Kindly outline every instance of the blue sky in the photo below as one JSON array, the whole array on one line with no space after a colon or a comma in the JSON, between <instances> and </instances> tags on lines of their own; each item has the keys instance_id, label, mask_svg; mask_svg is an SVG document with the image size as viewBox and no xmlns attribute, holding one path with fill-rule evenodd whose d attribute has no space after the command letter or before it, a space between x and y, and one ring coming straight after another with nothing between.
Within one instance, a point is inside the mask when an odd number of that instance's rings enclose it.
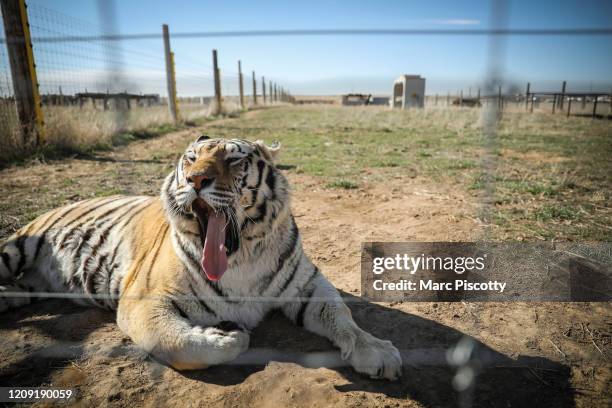
<instances>
[{"instance_id":1,"label":"blue sky","mask_svg":"<svg viewBox=\"0 0 612 408\"><path fill-rule=\"evenodd\" d=\"M454 92L471 86L474 92L486 75L488 43L487 37L469 36L374 36L302 37L281 37L174 39L172 45L175 52L180 86L183 94L199 94L195 84L190 91L190 79L210 75L210 50L217 47L224 78L231 83L238 59L242 59L244 71L256 70L258 77L262 74L284 84L296 94L335 94L349 92L390 93L392 79L403 73L420 74L427 77L427 94ZM116 30L124 34L160 32L162 23L169 24L171 32L283 29L360 28L487 28L489 24L490 2L486 1L242 1L198 1L124 0L115 3L117 13ZM557 89L562 80L567 80L570 90L598 89L608 91L612 86L612 36L584 37L557 36L553 37L507 37L504 74L507 83L523 88L526 81L532 81L532 90ZM509 28L551 28L612 27L612 1L515 1L510 5ZM39 5L97 25L101 25L96 0L29 0L29 4ZM125 46L151 56L161 55L161 40L129 41ZM163 69L163 61L143 56L141 68Z\"/></svg>"}]
</instances>

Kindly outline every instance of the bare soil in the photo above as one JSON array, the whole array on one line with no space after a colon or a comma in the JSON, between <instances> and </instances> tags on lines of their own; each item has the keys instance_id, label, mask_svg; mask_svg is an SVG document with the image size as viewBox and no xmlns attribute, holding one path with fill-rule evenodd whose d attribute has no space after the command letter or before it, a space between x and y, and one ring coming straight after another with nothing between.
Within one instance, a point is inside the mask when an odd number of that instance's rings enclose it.
<instances>
[{"instance_id":1,"label":"bare soil","mask_svg":"<svg viewBox=\"0 0 612 408\"><path fill-rule=\"evenodd\" d=\"M609 406L612 397L610 351L611 312L609 304L524 303L370 303L360 299L360 249L363 241L467 241L481 237L485 227L477 219L478 203L475 197L450 185L436 183L418 174L395 175L382 184L366 174L358 189L344 190L326 188L324 179L297 173L290 167L283 170L293 186L294 193L292 205L307 253L347 298L357 323L375 335L390 340L401 350L405 365L402 379L397 382L370 380L355 373L349 366L327 367L314 357L336 355L331 342L297 328L280 315L273 314L251 334L251 348L246 357L255 363L230 364L192 372L179 372L158 364L132 345L131 341L117 329L112 312L80 307L63 300L48 300L2 315L0 322L0 386L46 386L74 388L78 393L74 406L197 406L312 407L335 406L420 407L459 406L506 407L529 406L580 407ZM201 127L171 134L156 139L134 143L118 150L87 158L76 158L7 169L1 172L2 237L32 217L21 215L39 213L55 206L94 195L104 195L116 190L136 194L156 194L163 178L187 142L202 131ZM453 384L458 368L447 365L446 353L460 342L469 343L488 365L471 365L475 378L467 391L459 392Z\"/></svg>"}]
</instances>

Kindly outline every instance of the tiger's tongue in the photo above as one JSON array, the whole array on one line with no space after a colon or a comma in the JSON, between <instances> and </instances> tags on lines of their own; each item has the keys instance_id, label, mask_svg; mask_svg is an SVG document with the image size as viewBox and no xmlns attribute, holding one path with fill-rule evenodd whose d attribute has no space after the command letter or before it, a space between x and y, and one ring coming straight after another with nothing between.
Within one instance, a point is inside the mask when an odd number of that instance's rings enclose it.
<instances>
[{"instance_id":1,"label":"tiger's tongue","mask_svg":"<svg viewBox=\"0 0 612 408\"><path fill-rule=\"evenodd\" d=\"M224 244L225 240L225 228L226 220L224 215L211 213L208 218L207 228L201 263L201 266L207 278L212 281L219 280L228 267L226 249Z\"/></svg>"}]
</instances>

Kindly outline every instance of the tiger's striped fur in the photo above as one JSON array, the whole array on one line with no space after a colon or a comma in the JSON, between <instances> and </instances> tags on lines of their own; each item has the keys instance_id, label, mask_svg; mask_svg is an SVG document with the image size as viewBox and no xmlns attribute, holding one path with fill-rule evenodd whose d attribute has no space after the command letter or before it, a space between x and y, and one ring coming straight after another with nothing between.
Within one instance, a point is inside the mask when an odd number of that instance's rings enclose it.
<instances>
[{"instance_id":1,"label":"tiger's striped fur","mask_svg":"<svg viewBox=\"0 0 612 408\"><path fill-rule=\"evenodd\" d=\"M304 254L298 228L291 214L288 182L273 163L278 148L237 139L211 139L201 136L187 150L165 181L159 198L115 196L84 201L51 211L22 228L0 248L0 281L4 286L4 296L0 295L0 311L28 303L30 296L15 296L15 292L63 292L76 296L78 301L117 310L118 326L137 343L158 359L178 369L195 369L232 360L248 348L249 333L271 309L281 309L290 319L309 330L329 338L340 348L342 356L358 370L371 376L393 379L401 374L401 356L390 342L377 339L357 326L336 290ZM203 273L200 263L204 234L193 207L200 198L214 211L223 213L226 220L225 245L227 256L227 270L220 281L210 281Z\"/></svg>"}]
</instances>

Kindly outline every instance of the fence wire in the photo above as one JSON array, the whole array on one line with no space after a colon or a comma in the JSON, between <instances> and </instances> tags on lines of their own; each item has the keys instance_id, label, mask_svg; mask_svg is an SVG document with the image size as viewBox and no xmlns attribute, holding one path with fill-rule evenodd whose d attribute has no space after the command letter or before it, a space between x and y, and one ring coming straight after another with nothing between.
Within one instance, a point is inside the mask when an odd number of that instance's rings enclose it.
<instances>
[{"instance_id":1,"label":"fence wire","mask_svg":"<svg viewBox=\"0 0 612 408\"><path fill-rule=\"evenodd\" d=\"M109 32L99 26L50 9L37 3L28 4L28 14L48 142L74 149L92 138L111 143L116 133L169 123L172 119L168 108L167 75L161 32L124 35ZM482 202L481 219L488 226L491 222L495 193L494 177L496 166L497 132L501 113L506 110L553 112L565 106L569 115L574 110L580 114L607 115L611 109L610 94L582 93L548 93L535 89L523 92L507 89L502 93L506 35L545 36L612 35L612 29L581 28L577 29L532 29L514 30L507 27L508 10L504 1L494 1L490 29L476 30L276 30L177 33L170 36L172 41L189 38L207 38L308 35L312 36L335 35L408 35L489 36L488 71L481 89L473 89L455 94L428 95L425 107L439 108L483 106L484 153L480 166L483 173L486 193ZM178 109L181 120L190 121L216 113L214 69L209 55L195 57L178 52L174 57ZM20 128L16 112L11 70L5 41L0 47L0 148L7 149L18 140ZM227 63L220 67L221 91L224 109L228 112L240 110L239 73ZM256 72L256 92L253 94L253 67L243 64L242 75L245 103L247 107L263 103L262 73ZM266 104L278 103L278 85L276 79L265 77ZM471 406L474 383L462 389L462 406ZM87 297L79 294L35 294L45 297Z\"/></svg>"},{"instance_id":2,"label":"fence wire","mask_svg":"<svg viewBox=\"0 0 612 408\"><path fill-rule=\"evenodd\" d=\"M39 3L28 2L27 10L44 124L45 139L52 148L80 151L84 145L112 145L117 135L172 123L173 119L168 103L168 73L161 33L137 41L127 38L118 41L114 39L114 13L112 3L99 1L100 22L96 24L59 12ZM214 70L210 54L195 57L184 52L173 54L174 79L179 121L192 122L200 118L219 113L230 113L241 110L238 72L226 64L219 66L222 110L216 107ZM0 46L0 161L25 154L18 148L22 130L18 118L7 45L10 40L3 37ZM243 75L245 108L254 105L250 76L245 71Z\"/></svg>"}]
</instances>

